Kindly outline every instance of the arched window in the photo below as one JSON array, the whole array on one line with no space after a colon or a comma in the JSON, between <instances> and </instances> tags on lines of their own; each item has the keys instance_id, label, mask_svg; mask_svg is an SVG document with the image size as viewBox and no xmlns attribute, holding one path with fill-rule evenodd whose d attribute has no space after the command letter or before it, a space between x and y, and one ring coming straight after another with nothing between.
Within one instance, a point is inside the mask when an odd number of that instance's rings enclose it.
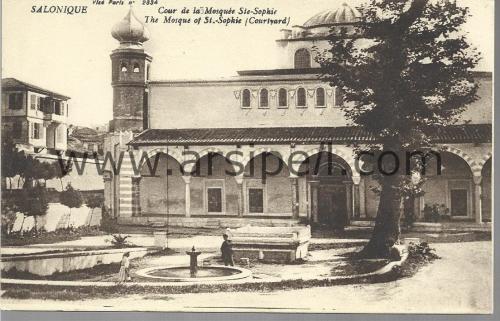
<instances>
[{"instance_id":1,"label":"arched window","mask_svg":"<svg viewBox=\"0 0 500 321\"><path fill-rule=\"evenodd\" d=\"M242 92L242 107L249 108L250 106L250 96L251 94L249 89L244 89Z\"/></svg>"},{"instance_id":2,"label":"arched window","mask_svg":"<svg viewBox=\"0 0 500 321\"><path fill-rule=\"evenodd\" d=\"M139 64L137 63L135 63L134 66L133 71L134 73L138 73L140 70Z\"/></svg>"},{"instance_id":3,"label":"arched window","mask_svg":"<svg viewBox=\"0 0 500 321\"><path fill-rule=\"evenodd\" d=\"M295 52L294 63L295 68L299 69L306 68L310 68L311 66L311 57L309 52L307 49L301 48L303 49L299 49Z\"/></svg>"},{"instance_id":4,"label":"arched window","mask_svg":"<svg viewBox=\"0 0 500 321\"><path fill-rule=\"evenodd\" d=\"M261 89L260 93L259 106L263 108L267 108L269 105L269 101L268 97L269 97L267 89Z\"/></svg>"},{"instance_id":5,"label":"arched window","mask_svg":"<svg viewBox=\"0 0 500 321\"><path fill-rule=\"evenodd\" d=\"M128 68L127 69L127 64L125 63L121 63L121 68L120 66L121 72L127 72Z\"/></svg>"},{"instance_id":6,"label":"arched window","mask_svg":"<svg viewBox=\"0 0 500 321\"><path fill-rule=\"evenodd\" d=\"M325 92L324 88L320 88L322 87L318 88L317 87L316 94L316 106L320 107L324 107L325 105Z\"/></svg>"},{"instance_id":7,"label":"arched window","mask_svg":"<svg viewBox=\"0 0 500 321\"><path fill-rule=\"evenodd\" d=\"M304 88L301 87L297 89L297 94L296 92L297 98L297 107L306 107L306 92Z\"/></svg>"},{"instance_id":8,"label":"arched window","mask_svg":"<svg viewBox=\"0 0 500 321\"><path fill-rule=\"evenodd\" d=\"M333 98L334 98L334 106L338 107L343 105L343 94L340 88L339 87L335 87Z\"/></svg>"},{"instance_id":9,"label":"arched window","mask_svg":"<svg viewBox=\"0 0 500 321\"><path fill-rule=\"evenodd\" d=\"M278 106L281 107L286 107L288 106L287 97L287 90L283 88L280 88L278 94Z\"/></svg>"}]
</instances>

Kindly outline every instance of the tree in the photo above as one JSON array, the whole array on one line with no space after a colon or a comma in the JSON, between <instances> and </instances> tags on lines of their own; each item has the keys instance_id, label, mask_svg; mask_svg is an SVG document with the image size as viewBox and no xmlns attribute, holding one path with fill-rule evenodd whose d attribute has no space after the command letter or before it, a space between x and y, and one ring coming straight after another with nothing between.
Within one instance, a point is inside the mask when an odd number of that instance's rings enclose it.
<instances>
[{"instance_id":1,"label":"tree","mask_svg":"<svg viewBox=\"0 0 500 321\"><path fill-rule=\"evenodd\" d=\"M331 33L329 37L330 49L319 54L317 59L323 69L323 80L342 89L345 103L343 109L347 118L353 125L360 126L375 137L376 142L363 148L380 153L394 153L402 161L406 151L418 150L425 151L433 147L432 137L442 126L455 123L466 105L476 100L477 86L470 71L480 59L478 52L468 44L460 29L468 18L468 9L459 7L455 1L443 0L434 1L422 0L371 0L359 8L363 15L354 35L350 35L344 30L339 34ZM400 206L406 191L418 189L418 184L413 184L408 176L402 173L403 168L391 175L387 175L394 167L394 158L386 157L381 166L383 170L375 177L380 185L379 195L380 199L374 228L370 241L359 255L367 257L388 257L390 246L399 240L400 228ZM414 162L414 170L418 170L419 162Z\"/></svg>"},{"instance_id":2,"label":"tree","mask_svg":"<svg viewBox=\"0 0 500 321\"><path fill-rule=\"evenodd\" d=\"M48 208L48 200L47 193L45 188L37 185L38 186L23 189L22 193L22 197L18 205L19 211L23 213L25 217L33 216L34 220L34 224L35 232L38 233L38 218L41 216L46 215Z\"/></svg>"},{"instance_id":3,"label":"tree","mask_svg":"<svg viewBox=\"0 0 500 321\"><path fill-rule=\"evenodd\" d=\"M11 232L17 217L17 206L12 202L5 199L3 199L1 203L1 223L2 233L9 235Z\"/></svg>"},{"instance_id":4,"label":"tree","mask_svg":"<svg viewBox=\"0 0 500 321\"><path fill-rule=\"evenodd\" d=\"M86 202L87 207L91 208L91 210L89 222L89 227L92 221L93 212L95 208L100 208L103 206L104 202L104 196L101 194L92 194L87 197Z\"/></svg>"},{"instance_id":5,"label":"tree","mask_svg":"<svg viewBox=\"0 0 500 321\"><path fill-rule=\"evenodd\" d=\"M58 161L58 162L54 164L55 177L59 179L60 181L61 187L61 191L63 191L64 190L62 178L71 173L73 166L73 162L67 161L65 165L63 161Z\"/></svg>"},{"instance_id":6,"label":"tree","mask_svg":"<svg viewBox=\"0 0 500 321\"><path fill-rule=\"evenodd\" d=\"M69 216L71 219L71 209L74 208L80 208L83 203L83 199L81 194L80 191L74 189L71 185L72 184L68 184L65 190L61 192L60 197L60 203L70 208Z\"/></svg>"}]
</instances>

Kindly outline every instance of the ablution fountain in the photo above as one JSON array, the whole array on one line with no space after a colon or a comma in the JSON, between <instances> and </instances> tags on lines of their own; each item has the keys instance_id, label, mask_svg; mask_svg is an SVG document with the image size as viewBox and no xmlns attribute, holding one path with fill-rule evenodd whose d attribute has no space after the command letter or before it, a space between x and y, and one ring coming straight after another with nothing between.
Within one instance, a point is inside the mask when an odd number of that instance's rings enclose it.
<instances>
[{"instance_id":1,"label":"ablution fountain","mask_svg":"<svg viewBox=\"0 0 500 321\"><path fill-rule=\"evenodd\" d=\"M136 272L137 275L143 277L157 279L157 281L162 280L166 282L188 282L221 281L239 280L251 277L251 271L242 268L231 266L220 266L216 265L202 266L198 266L198 256L202 253L196 250L194 245L191 250L185 252L189 256L190 266L159 266L143 269Z\"/></svg>"}]
</instances>

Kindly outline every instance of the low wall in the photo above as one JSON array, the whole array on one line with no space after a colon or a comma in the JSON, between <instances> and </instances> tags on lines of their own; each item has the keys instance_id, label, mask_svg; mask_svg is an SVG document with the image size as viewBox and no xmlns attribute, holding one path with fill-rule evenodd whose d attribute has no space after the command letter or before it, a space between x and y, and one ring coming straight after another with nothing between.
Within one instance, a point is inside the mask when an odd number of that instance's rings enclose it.
<instances>
[{"instance_id":1,"label":"low wall","mask_svg":"<svg viewBox=\"0 0 500 321\"><path fill-rule=\"evenodd\" d=\"M93 250L89 251L66 252L45 254L22 255L14 256L4 256L0 259L2 272L6 272L12 269L19 271L26 272L42 276L46 276L51 275L57 272L66 272L84 269L91 268L97 265L116 263L121 262L124 252L130 252L130 259L142 257L152 250L145 248L125 248L123 249Z\"/></svg>"},{"instance_id":2,"label":"low wall","mask_svg":"<svg viewBox=\"0 0 500 321\"><path fill-rule=\"evenodd\" d=\"M174 216L169 218L168 223L169 226L197 228L237 228L248 225L257 226L279 226L284 227L297 225L299 220L267 217L260 218L248 217L184 217ZM167 225L167 218L164 216L151 216L147 217L130 217L126 218L122 217L118 217L118 224L123 225L137 225L161 227Z\"/></svg>"}]
</instances>

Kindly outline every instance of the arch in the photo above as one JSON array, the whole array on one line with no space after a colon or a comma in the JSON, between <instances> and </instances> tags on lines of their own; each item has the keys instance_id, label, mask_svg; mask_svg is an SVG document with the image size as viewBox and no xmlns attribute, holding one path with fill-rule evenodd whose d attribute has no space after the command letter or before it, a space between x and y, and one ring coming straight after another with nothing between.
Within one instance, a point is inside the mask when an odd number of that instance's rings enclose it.
<instances>
[{"instance_id":1,"label":"arch","mask_svg":"<svg viewBox=\"0 0 500 321\"><path fill-rule=\"evenodd\" d=\"M142 166L140 174L141 174L138 187L135 192L139 195L134 197L139 197L140 212L145 214L162 215L167 216L171 214L185 214L185 183L183 178L183 174L180 162L165 150L157 154L149 153L152 157L158 156L158 161L156 171L152 174L148 166Z\"/></svg>"},{"instance_id":2,"label":"arch","mask_svg":"<svg viewBox=\"0 0 500 321\"><path fill-rule=\"evenodd\" d=\"M327 175L338 174L337 170L341 169L343 175L350 179L354 175L353 169L354 167L347 161L345 156L341 153L333 149L330 151L324 150L320 150L318 147L307 152L307 157L303 161L299 163L296 170L299 175L303 177L305 173L308 176L325 176L322 174L325 174L324 169L328 169ZM311 159L319 155L320 155L317 162L309 163ZM332 165L327 163L330 160L340 167L328 167ZM329 154L333 156L330 159L327 155L325 159L321 154ZM305 168L305 166L309 166L309 168ZM320 159L323 162L319 163ZM315 168L310 168L313 166Z\"/></svg>"},{"instance_id":3,"label":"arch","mask_svg":"<svg viewBox=\"0 0 500 321\"><path fill-rule=\"evenodd\" d=\"M299 87L297 90L297 95L296 93L297 99L296 97L297 104L296 102L297 107L307 107L307 104L306 91L303 87Z\"/></svg>"},{"instance_id":4,"label":"arch","mask_svg":"<svg viewBox=\"0 0 500 321\"><path fill-rule=\"evenodd\" d=\"M324 88L320 87L316 89L316 106L319 107L325 107L326 105L325 95L325 91Z\"/></svg>"},{"instance_id":5,"label":"arch","mask_svg":"<svg viewBox=\"0 0 500 321\"><path fill-rule=\"evenodd\" d=\"M479 162L477 162L478 166L481 167L481 172L488 161L489 162L491 163L492 159L492 154L490 151L483 156Z\"/></svg>"},{"instance_id":6,"label":"arch","mask_svg":"<svg viewBox=\"0 0 500 321\"><path fill-rule=\"evenodd\" d=\"M251 106L251 93L249 89L243 89L242 94L242 107L246 108L250 108Z\"/></svg>"},{"instance_id":7,"label":"arch","mask_svg":"<svg viewBox=\"0 0 500 321\"><path fill-rule=\"evenodd\" d=\"M156 148L146 152L146 157L144 157L144 151L139 155L140 159L140 163L138 167L139 171L142 172L142 169L146 160L146 159L150 159L157 154L165 154L171 156L181 167L184 160L184 158L182 154L176 150L172 150L164 147L160 148Z\"/></svg>"},{"instance_id":8,"label":"arch","mask_svg":"<svg viewBox=\"0 0 500 321\"><path fill-rule=\"evenodd\" d=\"M319 148L314 148L306 151L307 157L303 160L305 161L306 159L311 157L321 152L329 152L333 155L338 157L349 166L348 167L347 169L351 176L356 176L357 174L355 171L354 157L351 155L352 156L347 155L342 151L333 147L329 149L331 150L322 150ZM300 163L299 166L301 165Z\"/></svg>"},{"instance_id":9,"label":"arch","mask_svg":"<svg viewBox=\"0 0 500 321\"><path fill-rule=\"evenodd\" d=\"M121 62L120 68L121 72L127 72L128 70L128 66L126 62Z\"/></svg>"},{"instance_id":10,"label":"arch","mask_svg":"<svg viewBox=\"0 0 500 321\"><path fill-rule=\"evenodd\" d=\"M284 88L280 88L278 92L278 107L287 107L288 105L288 91Z\"/></svg>"},{"instance_id":11,"label":"arch","mask_svg":"<svg viewBox=\"0 0 500 321\"><path fill-rule=\"evenodd\" d=\"M311 56L309 51L305 48L301 48L296 51L295 50L294 59L294 68L299 69L307 68L311 68Z\"/></svg>"},{"instance_id":12,"label":"arch","mask_svg":"<svg viewBox=\"0 0 500 321\"><path fill-rule=\"evenodd\" d=\"M259 107L264 108L268 108L269 106L269 93L267 89L264 88L260 90L259 99Z\"/></svg>"},{"instance_id":13,"label":"arch","mask_svg":"<svg viewBox=\"0 0 500 321\"><path fill-rule=\"evenodd\" d=\"M186 172L191 172L196 165L200 162L200 160L210 154L217 154L225 158L227 164L231 166L234 172L237 173L239 168L225 156L225 152L221 149L216 147L211 147L201 150L198 154L198 158L196 162L197 163L191 163L190 162L191 166L185 168Z\"/></svg>"},{"instance_id":14,"label":"arch","mask_svg":"<svg viewBox=\"0 0 500 321\"><path fill-rule=\"evenodd\" d=\"M446 152L449 152L456 155L460 157L468 164L470 168L473 173L480 173L481 169L482 166L480 166L476 163L472 157L462 150L456 147L451 146L447 145L444 145L442 149Z\"/></svg>"},{"instance_id":15,"label":"arch","mask_svg":"<svg viewBox=\"0 0 500 321\"><path fill-rule=\"evenodd\" d=\"M133 67L133 71L134 73L138 73L140 72L140 68L138 63L134 63Z\"/></svg>"}]
</instances>

